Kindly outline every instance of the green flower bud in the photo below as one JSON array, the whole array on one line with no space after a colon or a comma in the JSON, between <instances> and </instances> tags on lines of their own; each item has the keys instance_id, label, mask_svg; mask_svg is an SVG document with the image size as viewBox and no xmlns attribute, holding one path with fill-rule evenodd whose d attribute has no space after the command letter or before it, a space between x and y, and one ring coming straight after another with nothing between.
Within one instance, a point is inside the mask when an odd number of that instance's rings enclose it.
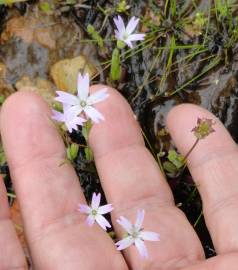
<instances>
[{"instance_id":1,"label":"green flower bud","mask_svg":"<svg viewBox=\"0 0 238 270\"><path fill-rule=\"evenodd\" d=\"M67 158L72 161L77 157L79 149L79 145L75 143L72 143L67 149Z\"/></svg>"},{"instance_id":2,"label":"green flower bud","mask_svg":"<svg viewBox=\"0 0 238 270\"><path fill-rule=\"evenodd\" d=\"M120 49L124 49L126 45L126 43L125 42L121 40L117 40L117 48Z\"/></svg>"}]
</instances>

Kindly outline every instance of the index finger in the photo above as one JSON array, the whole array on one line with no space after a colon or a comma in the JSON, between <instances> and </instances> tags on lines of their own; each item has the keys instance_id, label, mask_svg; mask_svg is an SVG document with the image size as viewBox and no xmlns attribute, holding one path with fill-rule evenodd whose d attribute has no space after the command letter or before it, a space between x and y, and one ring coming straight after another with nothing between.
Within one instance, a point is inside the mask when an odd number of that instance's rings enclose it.
<instances>
[{"instance_id":1,"label":"index finger","mask_svg":"<svg viewBox=\"0 0 238 270\"><path fill-rule=\"evenodd\" d=\"M109 98L104 102L98 104L97 107L104 116L106 120L99 125L94 125L90 133L90 144L94 153L96 165L100 176L101 182L107 198L114 206L114 211L112 214L112 220L116 231L119 237L123 237L125 233L117 223L117 218L122 215L134 222L136 217L137 209L145 209L145 219L143 225L144 230L160 233L161 237L161 242L146 242L149 252L149 260L142 260L134 246L127 249L124 253L128 262L132 269L160 269L181 267L203 258L203 252L199 241L195 233L184 215L174 204L173 197L168 185L153 157L145 147L139 126L128 104L116 90L108 88L109 94ZM105 86L92 86L92 91L95 91Z\"/></svg>"},{"instance_id":2,"label":"index finger","mask_svg":"<svg viewBox=\"0 0 238 270\"><path fill-rule=\"evenodd\" d=\"M122 270L128 269L121 255L116 250L113 243L108 235L96 225L91 228L86 225L85 216L80 215L77 209L77 203L85 203L78 179L72 166L68 164L59 166L65 158L65 147L56 129L50 120L51 114L50 109L40 96L30 92L18 92L7 99L3 106L1 116L1 125L2 137L14 185L18 198L24 223L26 236L34 263L34 268L46 270L67 269L79 269L90 270L99 269L104 270L108 268Z\"/></svg>"}]
</instances>

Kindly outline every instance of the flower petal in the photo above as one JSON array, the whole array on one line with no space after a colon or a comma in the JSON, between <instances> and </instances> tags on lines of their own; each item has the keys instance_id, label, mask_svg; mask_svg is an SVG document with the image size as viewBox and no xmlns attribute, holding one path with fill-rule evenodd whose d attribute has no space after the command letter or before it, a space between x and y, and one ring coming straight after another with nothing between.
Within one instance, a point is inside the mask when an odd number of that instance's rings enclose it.
<instances>
[{"instance_id":1,"label":"flower petal","mask_svg":"<svg viewBox=\"0 0 238 270\"><path fill-rule=\"evenodd\" d=\"M99 192L98 194L94 193L93 194L91 205L92 209L98 209L100 204L101 199L101 195Z\"/></svg>"},{"instance_id":2,"label":"flower petal","mask_svg":"<svg viewBox=\"0 0 238 270\"><path fill-rule=\"evenodd\" d=\"M124 32L125 32L125 25L121 16L118 16L116 19L116 17L113 19L115 24L117 28L119 33Z\"/></svg>"},{"instance_id":3,"label":"flower petal","mask_svg":"<svg viewBox=\"0 0 238 270\"><path fill-rule=\"evenodd\" d=\"M70 106L70 108L68 105L64 105L63 107L64 109L64 113L66 117L67 120L69 120L75 117L81 113L82 111L82 107L79 105Z\"/></svg>"},{"instance_id":4,"label":"flower petal","mask_svg":"<svg viewBox=\"0 0 238 270\"><path fill-rule=\"evenodd\" d=\"M133 244L134 242L133 238L130 236L127 237L115 243L116 247L117 245L117 250L122 250L127 248Z\"/></svg>"},{"instance_id":5,"label":"flower petal","mask_svg":"<svg viewBox=\"0 0 238 270\"><path fill-rule=\"evenodd\" d=\"M86 220L86 223L91 227L95 222L95 218L91 215L89 215Z\"/></svg>"},{"instance_id":6,"label":"flower petal","mask_svg":"<svg viewBox=\"0 0 238 270\"><path fill-rule=\"evenodd\" d=\"M55 110L52 110L52 114L51 118L54 120L61 122L64 122L65 118L64 119L64 114Z\"/></svg>"},{"instance_id":7,"label":"flower petal","mask_svg":"<svg viewBox=\"0 0 238 270\"><path fill-rule=\"evenodd\" d=\"M130 235L132 232L133 227L130 221L124 217L123 216L119 216L121 217L117 220L117 224L118 222Z\"/></svg>"},{"instance_id":8,"label":"flower petal","mask_svg":"<svg viewBox=\"0 0 238 270\"><path fill-rule=\"evenodd\" d=\"M78 210L79 212L89 214L91 212L91 208L87 205L83 204L79 204L78 206Z\"/></svg>"},{"instance_id":9,"label":"flower petal","mask_svg":"<svg viewBox=\"0 0 238 270\"><path fill-rule=\"evenodd\" d=\"M130 40L127 39L123 41L132 49L133 48L133 44L132 43Z\"/></svg>"},{"instance_id":10,"label":"flower petal","mask_svg":"<svg viewBox=\"0 0 238 270\"><path fill-rule=\"evenodd\" d=\"M70 134L71 133L73 132L73 130L77 130L77 125L67 122L65 122L65 124Z\"/></svg>"},{"instance_id":11,"label":"flower petal","mask_svg":"<svg viewBox=\"0 0 238 270\"><path fill-rule=\"evenodd\" d=\"M137 18L133 16L128 23L127 27L126 28L126 32L128 35L132 35L131 34L135 29L137 26L139 22L139 18Z\"/></svg>"},{"instance_id":12,"label":"flower petal","mask_svg":"<svg viewBox=\"0 0 238 270\"><path fill-rule=\"evenodd\" d=\"M56 92L58 95L59 96L55 98L55 100L60 102L64 104L64 103L72 106L78 104L78 98L75 96L71 94L61 91L56 91Z\"/></svg>"},{"instance_id":13,"label":"flower petal","mask_svg":"<svg viewBox=\"0 0 238 270\"><path fill-rule=\"evenodd\" d=\"M96 215L96 222L105 230L107 230L107 226L109 228L111 228L111 226L109 222L101 215L97 214L99 215Z\"/></svg>"},{"instance_id":14,"label":"flower petal","mask_svg":"<svg viewBox=\"0 0 238 270\"><path fill-rule=\"evenodd\" d=\"M144 40L145 36L145 34L133 34L129 36L128 37L125 41L125 42L132 41Z\"/></svg>"},{"instance_id":15,"label":"flower petal","mask_svg":"<svg viewBox=\"0 0 238 270\"><path fill-rule=\"evenodd\" d=\"M141 229L144 218L145 212L144 210L138 210L137 212L137 216L135 224L136 229L139 231Z\"/></svg>"},{"instance_id":16,"label":"flower petal","mask_svg":"<svg viewBox=\"0 0 238 270\"><path fill-rule=\"evenodd\" d=\"M117 40L122 40L122 32L120 32L117 30L115 30L115 36Z\"/></svg>"},{"instance_id":17,"label":"flower petal","mask_svg":"<svg viewBox=\"0 0 238 270\"><path fill-rule=\"evenodd\" d=\"M160 241L160 234L154 232L146 231L142 231L141 233L140 231L140 236L143 240L152 241Z\"/></svg>"},{"instance_id":18,"label":"flower petal","mask_svg":"<svg viewBox=\"0 0 238 270\"><path fill-rule=\"evenodd\" d=\"M101 113L91 106L86 106L86 108L84 110L85 114L86 112L87 117L91 119L93 122L98 123L103 120L104 120L104 116Z\"/></svg>"},{"instance_id":19,"label":"flower petal","mask_svg":"<svg viewBox=\"0 0 238 270\"><path fill-rule=\"evenodd\" d=\"M78 130L78 125L83 126L84 122L86 122L86 120L80 117L73 117L75 118L68 120L70 121L65 121L65 125L66 125L70 133L71 133L73 129L76 130Z\"/></svg>"},{"instance_id":20,"label":"flower petal","mask_svg":"<svg viewBox=\"0 0 238 270\"><path fill-rule=\"evenodd\" d=\"M89 75L87 72L85 75L81 75L81 73L78 73L78 77L77 86L78 96L80 100L86 101L88 97L89 93Z\"/></svg>"},{"instance_id":21,"label":"flower petal","mask_svg":"<svg viewBox=\"0 0 238 270\"><path fill-rule=\"evenodd\" d=\"M136 239L135 241L135 245L139 252L142 257L147 258L148 258L148 252L146 247L144 243L145 242L139 239Z\"/></svg>"},{"instance_id":22,"label":"flower petal","mask_svg":"<svg viewBox=\"0 0 238 270\"><path fill-rule=\"evenodd\" d=\"M107 204L98 208L98 214L102 214L101 215L111 212L113 209L112 204Z\"/></svg>"},{"instance_id":23,"label":"flower petal","mask_svg":"<svg viewBox=\"0 0 238 270\"><path fill-rule=\"evenodd\" d=\"M106 97L107 99L109 95L107 91L107 88L104 88L98 91L93 94L92 94L88 97L87 102L88 105L92 105L102 101L106 99Z\"/></svg>"},{"instance_id":24,"label":"flower petal","mask_svg":"<svg viewBox=\"0 0 238 270\"><path fill-rule=\"evenodd\" d=\"M73 129L76 130L78 129L77 125L83 125L83 124L86 120L78 116L77 115L79 111L79 107L77 106L71 106L64 114L65 119L64 120L65 124L67 127L70 133L71 133Z\"/></svg>"}]
</instances>

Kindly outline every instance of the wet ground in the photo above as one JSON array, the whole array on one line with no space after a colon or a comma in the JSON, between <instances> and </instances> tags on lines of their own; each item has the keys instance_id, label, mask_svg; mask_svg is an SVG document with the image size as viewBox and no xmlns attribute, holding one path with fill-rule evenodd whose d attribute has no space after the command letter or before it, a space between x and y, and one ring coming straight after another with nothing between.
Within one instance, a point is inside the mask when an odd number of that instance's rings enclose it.
<instances>
[{"instance_id":1,"label":"wet ground","mask_svg":"<svg viewBox=\"0 0 238 270\"><path fill-rule=\"evenodd\" d=\"M153 153L167 152L172 146L169 136L164 131L166 114L174 105L189 102L203 106L218 116L231 133L235 141L238 142L237 116L238 102L238 43L236 10L237 2L233 0L230 9L231 17L217 14L210 1L177 1L177 8L175 13L165 6L168 1L126 1L130 7L123 16L130 14L140 17L143 23L142 30L149 33L147 41L142 45L138 45L133 52L123 51L123 70L121 79L117 83L108 81L108 70L106 62L110 59L113 47L113 23L112 18L118 1L100 1L81 1L83 4L68 3L61 1L46 1L51 4L45 6L43 1L30 1L8 7L0 6L0 22L1 26L0 51L0 95L5 97L23 86L30 86L41 89L40 93L46 93L49 103L53 102L51 97L58 86L57 77L52 70L53 65L64 59L71 59L80 56L84 57L84 61L76 64L77 70L85 68L85 63L90 63L94 81L112 84L127 98L139 120ZM201 201L188 171L184 170L179 176L168 177L168 181L174 193L177 205L183 209L190 221L195 227L202 241L208 257L215 254L201 214ZM87 198L91 197L92 191L100 190L99 180L93 163L85 160L84 151L81 151L74 165L78 173ZM92 25L105 40L106 49L98 48L95 42L90 41L90 36L87 32L88 23ZM12 189L8 172L7 165L3 159L1 169L5 173L9 191ZM71 140L83 144L84 140L79 133L74 133ZM194 15L198 23L194 24ZM166 154L161 161L165 160Z\"/></svg>"}]
</instances>

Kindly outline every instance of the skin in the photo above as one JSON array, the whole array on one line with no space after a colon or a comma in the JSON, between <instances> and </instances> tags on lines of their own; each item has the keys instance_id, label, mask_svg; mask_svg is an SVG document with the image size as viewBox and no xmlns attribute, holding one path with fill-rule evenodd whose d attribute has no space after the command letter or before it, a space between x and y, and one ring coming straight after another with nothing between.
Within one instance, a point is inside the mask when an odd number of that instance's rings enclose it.
<instances>
[{"instance_id":1,"label":"skin","mask_svg":"<svg viewBox=\"0 0 238 270\"><path fill-rule=\"evenodd\" d=\"M2 139L24 222L25 232L35 269L50 270L66 269L99 270L177 270L236 270L238 263L238 165L238 156L237 147L224 127L211 113L195 105L186 104L175 107L167 116L167 126L180 152L185 155L196 139L190 130L195 126L198 117L212 118L217 124L213 127L216 131L204 140L200 141L188 159L188 165L202 197L206 222L218 255L213 258L205 260L201 244L196 234L183 213L175 206L172 194L154 159L145 147L138 125L128 104L117 91L108 88L110 97L96 106L105 117L105 121L94 125L90 133L90 144L93 150L96 164L108 202L113 204L112 221L118 237L124 236L121 228L115 221L121 214L134 222L137 209L145 209L144 229L161 233L161 242L145 242L150 256L148 261L140 258L135 247L130 247L122 253L116 250L114 243L97 224L90 228L85 224L85 216L76 211L77 203L86 203L75 172L70 164L59 166L66 155L64 145L50 118L50 109L40 97L30 92L19 92L9 97L3 106L0 116L0 124ZM0 270L27 269L23 253L11 222L6 197L6 190L0 180ZM91 88L91 92L99 90L102 86L98 85Z\"/></svg>"}]
</instances>

